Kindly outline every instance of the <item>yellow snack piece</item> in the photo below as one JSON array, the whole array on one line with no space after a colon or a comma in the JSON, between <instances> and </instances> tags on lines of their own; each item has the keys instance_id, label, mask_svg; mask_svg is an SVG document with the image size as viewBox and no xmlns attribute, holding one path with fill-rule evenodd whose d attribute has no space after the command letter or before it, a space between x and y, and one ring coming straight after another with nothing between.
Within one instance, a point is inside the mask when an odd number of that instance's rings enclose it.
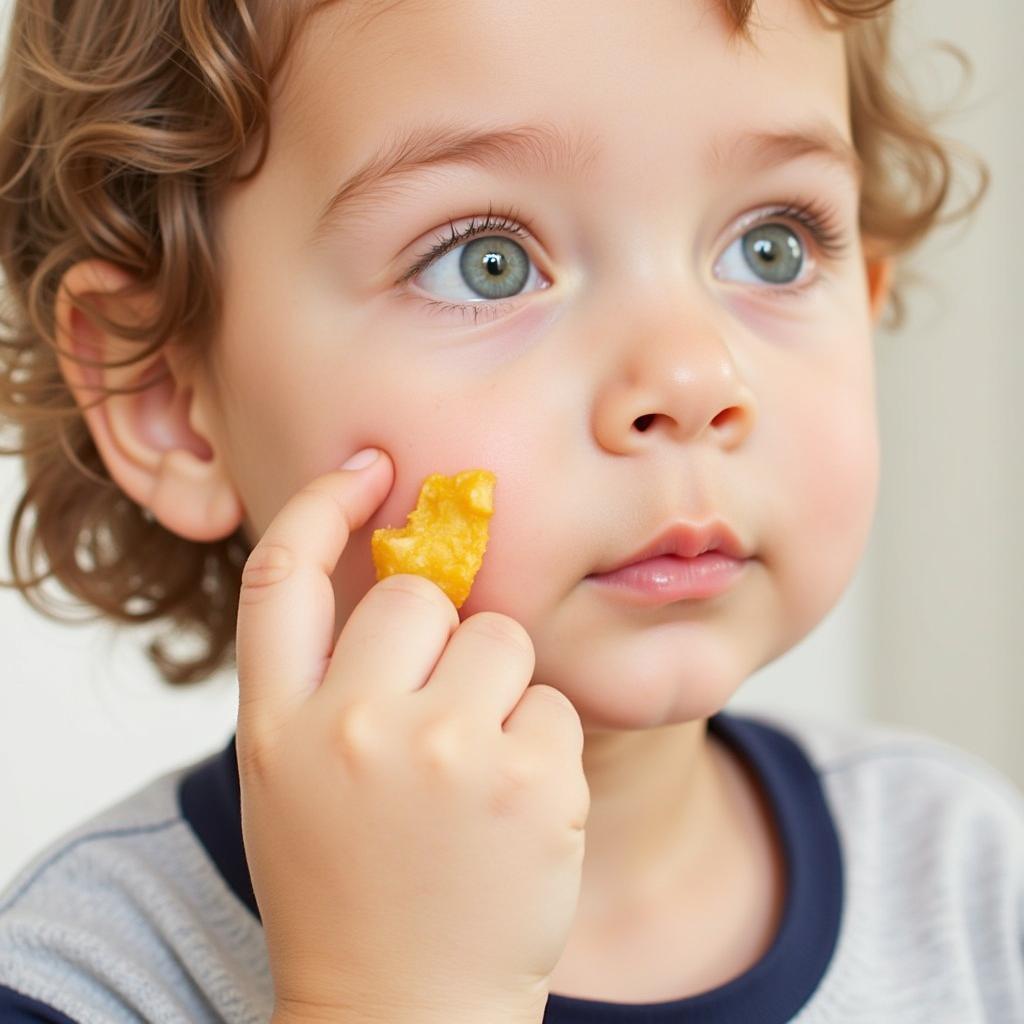
<instances>
[{"instance_id":1,"label":"yellow snack piece","mask_svg":"<svg viewBox=\"0 0 1024 1024\"><path fill-rule=\"evenodd\" d=\"M451 477L433 473L423 481L415 509L408 514L406 527L398 529L386 528L374 530L371 539L371 550L378 581L397 573L410 573L424 576L437 584L459 609L467 598L482 561L488 538L488 524L493 511L493 497L496 480L495 473L481 469L462 471Z\"/></svg>"}]
</instances>

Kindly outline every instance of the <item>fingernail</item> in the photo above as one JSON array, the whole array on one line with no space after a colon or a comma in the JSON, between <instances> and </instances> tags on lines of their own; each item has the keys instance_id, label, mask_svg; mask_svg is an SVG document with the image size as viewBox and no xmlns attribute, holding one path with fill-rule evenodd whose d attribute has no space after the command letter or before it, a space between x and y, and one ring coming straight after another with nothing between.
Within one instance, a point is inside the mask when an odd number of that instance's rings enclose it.
<instances>
[{"instance_id":1,"label":"fingernail","mask_svg":"<svg viewBox=\"0 0 1024 1024\"><path fill-rule=\"evenodd\" d=\"M345 470L355 470L365 468L374 462L378 457L380 453L379 449L370 447L362 450L352 456L340 467Z\"/></svg>"}]
</instances>

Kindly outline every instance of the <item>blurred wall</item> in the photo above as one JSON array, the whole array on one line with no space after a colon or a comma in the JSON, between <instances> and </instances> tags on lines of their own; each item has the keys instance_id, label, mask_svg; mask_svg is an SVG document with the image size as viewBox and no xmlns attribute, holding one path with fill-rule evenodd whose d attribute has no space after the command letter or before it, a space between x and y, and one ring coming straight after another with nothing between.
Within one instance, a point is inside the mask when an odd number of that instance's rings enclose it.
<instances>
[{"instance_id":1,"label":"blurred wall","mask_svg":"<svg viewBox=\"0 0 1024 1024\"><path fill-rule=\"evenodd\" d=\"M907 333L879 339L879 395L884 467L873 557L874 583L869 635L872 666L866 700L873 716L922 729L974 750L1024 784L1024 639L1021 620L1024 609L1024 480L1022 390L1024 386L1024 351L1020 333L1024 302L1017 255L1024 226L1024 142L1019 122L1024 99L1024 70L1017 45L1024 34L1024 6L1012 0L917 0L909 10L903 47L916 87L928 98L952 97L959 79L953 59L924 55L920 39L948 38L967 52L975 71L962 112L942 129L982 153L993 174L991 191L968 229L942 232L931 238L914 262L935 284L915 295Z\"/></svg>"},{"instance_id":2,"label":"blurred wall","mask_svg":"<svg viewBox=\"0 0 1024 1024\"><path fill-rule=\"evenodd\" d=\"M965 47L977 68L968 114L950 124L951 133L980 149L995 172L993 190L981 214L966 233L936 237L916 262L936 280L935 291L912 292L907 330L895 336L880 331L877 344L883 476L878 515L865 559L836 609L799 646L748 680L729 706L736 710L792 711L832 718L887 720L939 735L976 751L1024 784L1024 762L1019 735L1024 699L1019 691L1024 646L1015 627L1021 601L1024 543L1012 525L1024 521L1020 461L1014 442L1022 436L1017 392L1024 386L1023 356L1012 322L1024 311L1014 260L1022 215L1014 184L1024 179L1017 113L1024 102L1024 78L1011 47L1024 29L1024 10L1010 0L979 0L968 8L955 0L904 1L907 64L929 96L951 95L957 79L955 62L924 53L921 40L951 38ZM45 841L163 771L199 757L226 741L235 727L236 692L232 673L180 693L161 684L140 652L152 628L118 633L104 624L56 625L38 615L11 591L0 591L0 756L1 884ZM0 525L7 526L22 481L14 459L0 459Z\"/></svg>"}]
</instances>

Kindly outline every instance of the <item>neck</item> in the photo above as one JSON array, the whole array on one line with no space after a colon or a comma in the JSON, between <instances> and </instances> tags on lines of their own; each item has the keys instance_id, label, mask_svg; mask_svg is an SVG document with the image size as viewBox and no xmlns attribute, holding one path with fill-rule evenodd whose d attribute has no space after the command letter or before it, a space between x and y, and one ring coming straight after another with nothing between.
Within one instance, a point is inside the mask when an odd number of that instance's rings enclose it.
<instances>
[{"instance_id":1,"label":"neck","mask_svg":"<svg viewBox=\"0 0 1024 1024\"><path fill-rule=\"evenodd\" d=\"M678 889L680 879L697 876L728 828L727 757L718 742L708 737L706 719L639 731L586 733L582 763L591 793L578 919L599 921L636 913L638 907L655 906L670 884Z\"/></svg>"}]
</instances>

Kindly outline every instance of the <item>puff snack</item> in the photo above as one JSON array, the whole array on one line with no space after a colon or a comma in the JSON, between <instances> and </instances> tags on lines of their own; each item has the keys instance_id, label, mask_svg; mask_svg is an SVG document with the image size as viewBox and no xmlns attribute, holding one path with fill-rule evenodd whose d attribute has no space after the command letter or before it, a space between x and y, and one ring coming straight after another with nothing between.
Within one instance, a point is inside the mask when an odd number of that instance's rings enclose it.
<instances>
[{"instance_id":1,"label":"puff snack","mask_svg":"<svg viewBox=\"0 0 1024 1024\"><path fill-rule=\"evenodd\" d=\"M463 471L450 477L432 473L423 482L415 509L408 514L406 527L397 529L387 528L374 530L371 540L371 549L378 581L394 573L410 573L424 576L436 583L459 609L467 598L479 568L487 545L489 520L494 511L493 500L496 477L494 473L481 469Z\"/></svg>"}]
</instances>

